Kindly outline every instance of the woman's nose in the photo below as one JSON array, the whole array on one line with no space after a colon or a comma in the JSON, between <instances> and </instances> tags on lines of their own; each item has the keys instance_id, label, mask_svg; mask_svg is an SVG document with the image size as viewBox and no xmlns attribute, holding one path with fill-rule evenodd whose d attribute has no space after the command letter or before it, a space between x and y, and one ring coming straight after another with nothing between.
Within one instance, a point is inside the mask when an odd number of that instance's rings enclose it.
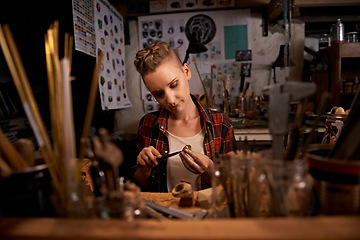
<instances>
[{"instance_id":1,"label":"woman's nose","mask_svg":"<svg viewBox=\"0 0 360 240\"><path fill-rule=\"evenodd\" d=\"M175 102L175 97L173 93L172 92L168 92L165 94L167 103L171 105L172 104Z\"/></svg>"}]
</instances>

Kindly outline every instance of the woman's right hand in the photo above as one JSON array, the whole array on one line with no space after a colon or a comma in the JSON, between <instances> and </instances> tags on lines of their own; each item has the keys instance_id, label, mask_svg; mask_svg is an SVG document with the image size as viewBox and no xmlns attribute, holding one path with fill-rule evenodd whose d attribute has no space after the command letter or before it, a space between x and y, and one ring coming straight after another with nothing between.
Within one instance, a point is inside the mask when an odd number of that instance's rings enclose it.
<instances>
[{"instance_id":1,"label":"woman's right hand","mask_svg":"<svg viewBox=\"0 0 360 240\"><path fill-rule=\"evenodd\" d=\"M142 150L137 157L137 164L138 164L143 167L145 167L151 169L157 165L158 163L156 159L157 158L161 157L161 155L153 146L149 146L142 149Z\"/></svg>"}]
</instances>

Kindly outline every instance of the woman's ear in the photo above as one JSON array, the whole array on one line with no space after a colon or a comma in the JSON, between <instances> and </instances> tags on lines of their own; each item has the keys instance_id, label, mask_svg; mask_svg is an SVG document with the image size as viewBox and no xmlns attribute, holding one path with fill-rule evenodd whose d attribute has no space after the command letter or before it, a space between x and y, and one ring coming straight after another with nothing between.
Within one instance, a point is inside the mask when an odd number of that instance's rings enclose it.
<instances>
[{"instance_id":1,"label":"woman's ear","mask_svg":"<svg viewBox=\"0 0 360 240\"><path fill-rule=\"evenodd\" d=\"M191 78L191 71L189 65L186 63L183 64L183 69L187 80L189 81Z\"/></svg>"}]
</instances>

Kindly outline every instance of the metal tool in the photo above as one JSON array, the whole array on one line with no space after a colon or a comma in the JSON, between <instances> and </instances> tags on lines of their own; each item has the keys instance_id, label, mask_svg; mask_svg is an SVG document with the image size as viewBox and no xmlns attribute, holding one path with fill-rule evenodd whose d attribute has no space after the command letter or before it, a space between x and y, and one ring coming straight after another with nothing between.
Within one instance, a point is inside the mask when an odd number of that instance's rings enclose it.
<instances>
[{"instance_id":1,"label":"metal tool","mask_svg":"<svg viewBox=\"0 0 360 240\"><path fill-rule=\"evenodd\" d=\"M182 151L178 151L167 155L163 155L162 157L156 159L158 162L159 163L163 160L176 155L180 153ZM141 164L137 163L137 164L131 167L131 168L135 168L139 166L141 166Z\"/></svg>"},{"instance_id":2,"label":"metal tool","mask_svg":"<svg viewBox=\"0 0 360 240\"><path fill-rule=\"evenodd\" d=\"M273 145L273 157L280 160L284 159L284 135L288 133L288 128L289 106L290 101L296 101L306 97L310 96L315 93L316 89L315 83L314 83L288 81L282 84L278 84L267 86L263 90L264 93L270 95L269 112L269 125L270 131L272 135Z\"/></svg>"},{"instance_id":3,"label":"metal tool","mask_svg":"<svg viewBox=\"0 0 360 240\"><path fill-rule=\"evenodd\" d=\"M161 157L156 159L158 162L159 163L163 160L176 155L185 150L186 149L190 149L191 151L191 145L185 145L183 149L180 151L174 152L170 154L164 155ZM135 168L141 165L138 162L137 164L131 167L131 168Z\"/></svg>"},{"instance_id":4,"label":"metal tool","mask_svg":"<svg viewBox=\"0 0 360 240\"><path fill-rule=\"evenodd\" d=\"M204 218L207 214L208 213L206 210L202 210L196 211L191 213L185 212L176 208L170 207L168 208L148 200L144 199L143 200L148 208L149 207L171 218L186 219L200 219Z\"/></svg>"}]
</instances>

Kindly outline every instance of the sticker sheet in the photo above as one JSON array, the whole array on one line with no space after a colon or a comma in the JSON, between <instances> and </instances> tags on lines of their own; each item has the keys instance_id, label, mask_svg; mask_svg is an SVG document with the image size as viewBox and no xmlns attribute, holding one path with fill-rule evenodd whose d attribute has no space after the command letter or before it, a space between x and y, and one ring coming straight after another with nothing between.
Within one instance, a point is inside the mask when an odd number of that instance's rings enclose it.
<instances>
[{"instance_id":1,"label":"sticker sheet","mask_svg":"<svg viewBox=\"0 0 360 240\"><path fill-rule=\"evenodd\" d=\"M74 33L75 49L76 50L80 51L92 56L95 56L96 48L95 38L94 19L94 5L93 0L73 0L72 4L73 10Z\"/></svg>"},{"instance_id":2,"label":"sticker sheet","mask_svg":"<svg viewBox=\"0 0 360 240\"><path fill-rule=\"evenodd\" d=\"M95 0L94 2L96 41L97 56L99 52L103 52L104 58L99 78L99 89L101 100L102 109L104 110L128 108L132 106L127 93L125 65L125 55L124 32L124 23L123 18L109 2L105 0Z\"/></svg>"}]
</instances>

